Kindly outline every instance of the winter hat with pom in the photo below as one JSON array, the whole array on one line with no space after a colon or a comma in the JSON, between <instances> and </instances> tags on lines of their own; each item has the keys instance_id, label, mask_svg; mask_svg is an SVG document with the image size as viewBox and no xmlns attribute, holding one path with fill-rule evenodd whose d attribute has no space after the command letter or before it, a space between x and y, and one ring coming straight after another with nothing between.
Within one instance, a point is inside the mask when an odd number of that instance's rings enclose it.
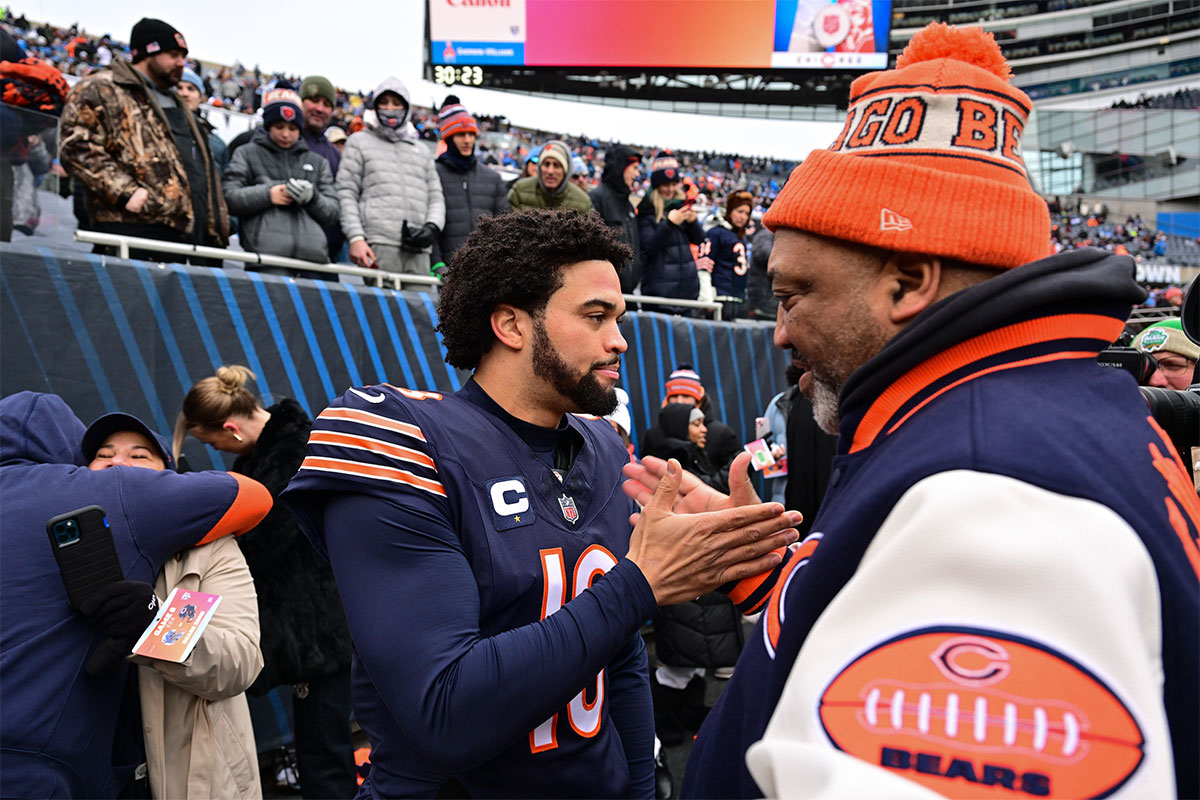
<instances>
[{"instance_id":1,"label":"winter hat with pom","mask_svg":"<svg viewBox=\"0 0 1200 800\"><path fill-rule=\"evenodd\" d=\"M1005 270L1049 255L1050 224L1047 206L1031 186L1021 154L1021 137L1033 105L1026 95L1010 83L1011 71L992 36L976 27L956 27L934 22L917 33L897 60L897 69L860 76L852 85L846 124L829 149L814 151L794 172L762 221L769 229L791 228L895 251L922 253Z\"/></svg>"}]
</instances>

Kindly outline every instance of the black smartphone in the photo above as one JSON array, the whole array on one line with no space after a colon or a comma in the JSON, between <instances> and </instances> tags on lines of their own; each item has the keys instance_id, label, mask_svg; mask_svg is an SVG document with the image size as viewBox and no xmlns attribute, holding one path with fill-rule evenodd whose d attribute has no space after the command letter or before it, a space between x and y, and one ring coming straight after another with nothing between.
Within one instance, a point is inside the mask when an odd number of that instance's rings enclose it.
<instances>
[{"instance_id":1,"label":"black smartphone","mask_svg":"<svg viewBox=\"0 0 1200 800\"><path fill-rule=\"evenodd\" d=\"M70 605L78 610L84 600L106 585L124 580L124 575L104 509L94 504L50 518L46 525L48 535L67 593Z\"/></svg>"}]
</instances>

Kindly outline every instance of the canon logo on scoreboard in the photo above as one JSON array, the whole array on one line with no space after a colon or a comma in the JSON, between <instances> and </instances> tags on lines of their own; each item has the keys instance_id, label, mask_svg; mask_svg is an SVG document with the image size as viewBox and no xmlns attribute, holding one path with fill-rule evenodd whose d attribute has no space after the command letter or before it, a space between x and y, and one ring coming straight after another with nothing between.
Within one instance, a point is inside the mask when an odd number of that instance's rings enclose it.
<instances>
[{"instance_id":1,"label":"canon logo on scoreboard","mask_svg":"<svg viewBox=\"0 0 1200 800\"><path fill-rule=\"evenodd\" d=\"M511 4L511 0L446 0L447 5L454 7L509 7Z\"/></svg>"}]
</instances>

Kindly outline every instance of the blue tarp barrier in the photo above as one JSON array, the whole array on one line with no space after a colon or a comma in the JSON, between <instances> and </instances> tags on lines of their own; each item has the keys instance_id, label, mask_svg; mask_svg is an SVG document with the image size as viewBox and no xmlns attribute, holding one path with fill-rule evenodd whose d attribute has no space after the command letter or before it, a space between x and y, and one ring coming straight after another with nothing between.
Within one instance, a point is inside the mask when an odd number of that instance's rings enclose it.
<instances>
[{"instance_id":1,"label":"blue tarp barrier","mask_svg":"<svg viewBox=\"0 0 1200 800\"><path fill-rule=\"evenodd\" d=\"M86 424L101 414L119 410L137 415L169 439L183 397L193 383L229 363L246 364L258 377L257 387L267 405L292 396L313 416L349 387L386 382L410 388L448 392L457 390L468 376L446 365L436 331L436 297L426 291L406 291L261 275L238 270L169 265L96 256L74 250L4 245L0 247L0 395L29 389L60 394ZM666 377L679 362L697 367L719 417L751 439L755 418L783 385L786 356L771 345L771 326L760 323L718 323L642 311L628 314L622 330L630 345L622 365L622 385L630 394L635 441L655 422ZM193 468L225 468L226 457L189 439L184 452Z\"/></svg>"}]
</instances>

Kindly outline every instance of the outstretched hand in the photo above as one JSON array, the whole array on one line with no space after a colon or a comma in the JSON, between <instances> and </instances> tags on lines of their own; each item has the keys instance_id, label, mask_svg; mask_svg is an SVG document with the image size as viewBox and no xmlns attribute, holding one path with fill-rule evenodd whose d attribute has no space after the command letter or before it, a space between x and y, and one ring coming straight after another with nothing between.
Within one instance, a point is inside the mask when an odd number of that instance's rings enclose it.
<instances>
[{"instance_id":1,"label":"outstretched hand","mask_svg":"<svg viewBox=\"0 0 1200 800\"><path fill-rule=\"evenodd\" d=\"M755 505L761 502L748 474L751 456L743 451L731 462L729 473L730 494L725 494L705 484L691 472L684 471L681 480L673 510L680 513L697 513L722 510L742 506ZM627 479L622 486L624 493L642 506L647 505L667 471L667 462L657 457L647 456L639 463L630 463L625 465L622 470Z\"/></svg>"},{"instance_id":2,"label":"outstretched hand","mask_svg":"<svg viewBox=\"0 0 1200 800\"><path fill-rule=\"evenodd\" d=\"M793 526L801 521L799 513L786 511L777 503L755 503L712 510L702 508L692 512L678 510L679 503L706 504L727 496L709 490L717 499L702 491L690 481L687 494L679 498L686 474L675 459L665 463L655 491L648 497L631 537L628 556L641 570L651 587L660 606L691 600L726 583L740 580L770 570L780 562L782 556L774 551L798 540L798 533Z\"/></svg>"}]
</instances>

